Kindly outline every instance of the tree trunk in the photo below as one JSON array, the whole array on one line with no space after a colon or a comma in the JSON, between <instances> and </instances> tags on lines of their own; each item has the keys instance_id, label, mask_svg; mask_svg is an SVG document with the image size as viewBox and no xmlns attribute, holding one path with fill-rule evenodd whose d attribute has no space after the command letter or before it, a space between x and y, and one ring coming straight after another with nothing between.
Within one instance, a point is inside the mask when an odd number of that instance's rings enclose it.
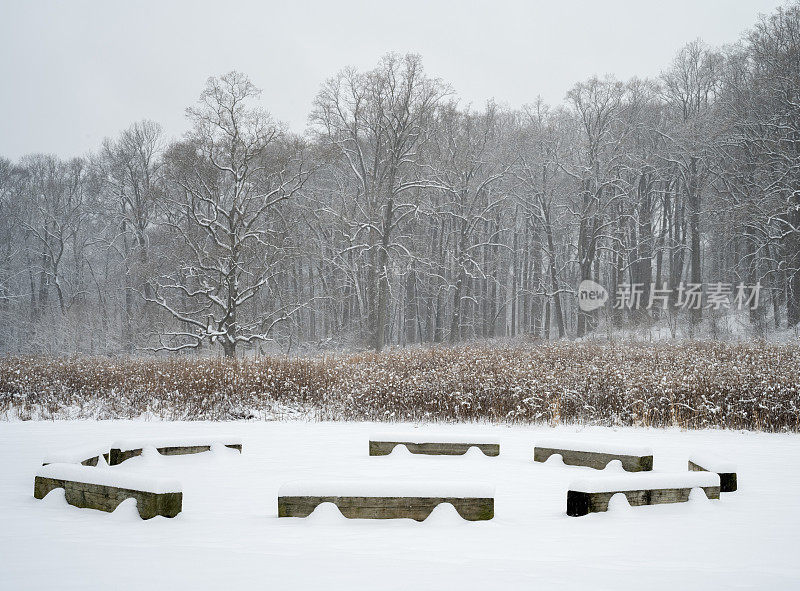
<instances>
[{"instance_id":1,"label":"tree trunk","mask_svg":"<svg viewBox=\"0 0 800 591\"><path fill-rule=\"evenodd\" d=\"M637 233L637 246L638 244L636 282L642 284L643 288L641 298L641 307L635 311L636 320L644 320L648 318L647 304L649 303L652 278L653 238L651 180L649 174L644 173L640 176L639 189L639 213Z\"/></svg>"},{"instance_id":2,"label":"tree trunk","mask_svg":"<svg viewBox=\"0 0 800 591\"><path fill-rule=\"evenodd\" d=\"M549 265L551 289L553 306L559 338L565 337L565 331L558 281L555 254L555 250L552 227L550 219L549 210L542 205L542 210L544 214L546 236L548 244L549 256ZM548 315L548 339L549 337L549 313Z\"/></svg>"},{"instance_id":3,"label":"tree trunk","mask_svg":"<svg viewBox=\"0 0 800 591\"><path fill-rule=\"evenodd\" d=\"M789 225L792 229L788 232L785 240L786 244L787 302L787 325L791 327L800 324L800 229L800 195L795 194L793 199L794 207L788 214Z\"/></svg>"},{"instance_id":4,"label":"tree trunk","mask_svg":"<svg viewBox=\"0 0 800 591\"><path fill-rule=\"evenodd\" d=\"M700 226L700 200L699 189L697 179L697 157L691 157L689 171L689 182L687 183L688 201L690 212L690 218L689 222L691 234L691 283L696 284L702 284L701 259ZM690 316L692 324L699 324L702 319L702 306L694 307L690 310Z\"/></svg>"}]
</instances>

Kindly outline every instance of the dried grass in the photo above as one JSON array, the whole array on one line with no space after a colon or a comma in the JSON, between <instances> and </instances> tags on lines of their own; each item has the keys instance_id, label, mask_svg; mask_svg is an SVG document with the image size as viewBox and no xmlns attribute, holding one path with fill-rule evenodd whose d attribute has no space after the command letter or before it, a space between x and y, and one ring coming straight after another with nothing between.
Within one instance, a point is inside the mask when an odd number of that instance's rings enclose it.
<instances>
[{"instance_id":1,"label":"dried grass","mask_svg":"<svg viewBox=\"0 0 800 591\"><path fill-rule=\"evenodd\" d=\"M716 427L770 431L800 431L800 348L796 345L693 343L619 346L563 343L536 345L477 345L448 348L409 348L386 352L304 358L275 357L241 360L174 358L145 360L78 357L57 359L25 357L0 357L0 413L9 418L134 418L146 415L168 419L223 420L276 416L276 411L329 420L425 421L479 421L521 423L629 425L694 428Z\"/></svg>"}]
</instances>

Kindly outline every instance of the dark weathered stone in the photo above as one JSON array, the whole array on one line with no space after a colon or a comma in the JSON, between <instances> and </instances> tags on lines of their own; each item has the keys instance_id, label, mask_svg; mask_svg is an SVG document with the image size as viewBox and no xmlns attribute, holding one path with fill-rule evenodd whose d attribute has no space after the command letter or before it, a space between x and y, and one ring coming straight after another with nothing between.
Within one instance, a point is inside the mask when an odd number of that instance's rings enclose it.
<instances>
[{"instance_id":1,"label":"dark weathered stone","mask_svg":"<svg viewBox=\"0 0 800 591\"><path fill-rule=\"evenodd\" d=\"M494 513L494 498L416 497L363 497L341 496L279 496L278 501L278 517L308 517L320 503L333 502L346 518L377 519L409 518L418 521L424 521L438 504L443 503L451 503L462 518L472 521L493 519Z\"/></svg>"},{"instance_id":2,"label":"dark weathered stone","mask_svg":"<svg viewBox=\"0 0 800 591\"><path fill-rule=\"evenodd\" d=\"M567 515L572 516L582 516L589 513L589 493L574 491L567 491Z\"/></svg>"},{"instance_id":3,"label":"dark weathered stone","mask_svg":"<svg viewBox=\"0 0 800 591\"><path fill-rule=\"evenodd\" d=\"M56 488L64 488L66 501L75 507L90 508L110 512L114 511L121 502L129 498L136 498L139 515L143 519L149 519L159 515L166 517L173 517L182 511L182 492L156 493L68 480L63 480L37 476L35 480L34 497L41 500L51 491Z\"/></svg>"},{"instance_id":4,"label":"dark weathered stone","mask_svg":"<svg viewBox=\"0 0 800 591\"><path fill-rule=\"evenodd\" d=\"M544 462L554 454L560 455L565 465L585 466L601 470L605 468L609 462L616 460L620 461L624 470L630 472L651 471L653 467L653 455L642 456L628 455L599 452L542 447L536 446L534 450L534 462Z\"/></svg>"},{"instance_id":5,"label":"dark weathered stone","mask_svg":"<svg viewBox=\"0 0 800 591\"><path fill-rule=\"evenodd\" d=\"M631 506L637 506L684 502L688 501L692 488L667 488L663 489L649 489L603 492L584 492L571 490L567 492L567 516L582 516L590 513L607 511L610 499L616 494L623 493ZM716 486L700 487L709 499L719 499L720 487Z\"/></svg>"},{"instance_id":6,"label":"dark weathered stone","mask_svg":"<svg viewBox=\"0 0 800 591\"><path fill-rule=\"evenodd\" d=\"M738 489L737 473L733 472L717 472L720 478L720 492L734 492ZM710 470L703 467L690 460L689 459L688 466L689 471L705 471L714 472Z\"/></svg>"},{"instance_id":7,"label":"dark weathered stone","mask_svg":"<svg viewBox=\"0 0 800 591\"><path fill-rule=\"evenodd\" d=\"M143 450L141 448L137 449L129 450L122 450L118 448L113 448L110 450L109 461L109 465L117 465L128 459L142 455Z\"/></svg>"},{"instance_id":8,"label":"dark weathered stone","mask_svg":"<svg viewBox=\"0 0 800 591\"><path fill-rule=\"evenodd\" d=\"M425 442L421 443L408 441L377 441L369 440L369 456L380 456L390 454L397 445L405 445L411 454L439 455L462 455L466 453L470 447L476 447L482 451L486 456L498 456L500 452L500 445L495 443Z\"/></svg>"}]
</instances>

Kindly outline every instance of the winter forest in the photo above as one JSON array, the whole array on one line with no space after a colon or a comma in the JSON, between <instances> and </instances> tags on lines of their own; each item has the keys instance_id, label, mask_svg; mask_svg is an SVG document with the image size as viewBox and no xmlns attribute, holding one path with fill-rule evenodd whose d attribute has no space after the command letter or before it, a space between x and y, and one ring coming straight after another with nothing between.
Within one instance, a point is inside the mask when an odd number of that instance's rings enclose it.
<instances>
[{"instance_id":1,"label":"winter forest","mask_svg":"<svg viewBox=\"0 0 800 591\"><path fill-rule=\"evenodd\" d=\"M0 591L58 589L372 591L530 589L642 591L799 589L800 391L800 0L406 0L401 3L370 0L138 0L0 1Z\"/></svg>"},{"instance_id":2,"label":"winter forest","mask_svg":"<svg viewBox=\"0 0 800 591\"><path fill-rule=\"evenodd\" d=\"M0 162L0 353L125 354L177 351L230 356L317 349L375 349L419 343L454 343L497 337L543 339L598 337L659 326L674 337L796 334L800 313L800 6L797 2L763 17L739 40L718 48L697 40L687 43L655 79L596 77L574 83L561 104L549 105L534 97L521 109L504 108L501 101L466 106L447 82L425 72L422 55L387 54L370 70L343 69L321 84L305 132L292 131L270 116L265 98L242 71L209 78L196 103L185 110L192 129L182 138L167 138L155 121L135 122L85 156L64 160L43 153ZM679 284L760 285L760 304L750 311L724 306L681 307L675 290L662 306L610 306L622 286L640 284L643 303L664 286L674 291ZM606 287L612 301L605 308L586 312L577 306L577 288L586 279Z\"/></svg>"}]
</instances>

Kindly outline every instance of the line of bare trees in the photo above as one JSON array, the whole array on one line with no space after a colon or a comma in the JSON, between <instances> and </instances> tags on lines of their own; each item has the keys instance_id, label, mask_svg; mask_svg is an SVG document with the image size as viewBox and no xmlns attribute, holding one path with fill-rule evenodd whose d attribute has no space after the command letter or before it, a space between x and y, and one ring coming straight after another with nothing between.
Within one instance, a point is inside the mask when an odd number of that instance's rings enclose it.
<instances>
[{"instance_id":1,"label":"line of bare trees","mask_svg":"<svg viewBox=\"0 0 800 591\"><path fill-rule=\"evenodd\" d=\"M684 47L658 79L592 79L576 84L556 108L536 101L519 110L459 105L449 85L424 73L419 55L386 55L372 71L346 69L321 85L305 135L290 132L259 107L259 92L244 74L234 72L209 80L196 105L186 111L193 127L181 140L169 141L155 122L138 122L87 157L67 160L37 153L14 162L0 158L0 352L59 353L128 353L145 350L221 350L226 355L306 346L383 346L522 335L547 339L658 324L693 334L718 329L721 318L718 308L681 309L672 291L669 305L582 312L576 304L575 288L583 279L602 283L614 297L621 285L641 284L644 303L661 287L716 282L762 286L760 306L746 314L747 330L756 335L800 324L800 3L764 16L740 43L720 51L695 40Z\"/></svg>"}]
</instances>

